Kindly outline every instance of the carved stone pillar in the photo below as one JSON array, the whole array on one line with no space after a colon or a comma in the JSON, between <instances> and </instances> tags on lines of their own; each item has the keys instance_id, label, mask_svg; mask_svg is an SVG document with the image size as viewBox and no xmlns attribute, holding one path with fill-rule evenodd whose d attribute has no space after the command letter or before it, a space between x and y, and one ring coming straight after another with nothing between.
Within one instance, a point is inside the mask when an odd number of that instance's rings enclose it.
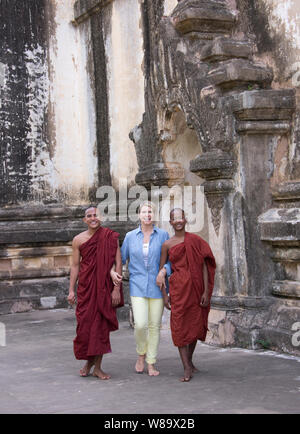
<instances>
[{"instance_id":1,"label":"carved stone pillar","mask_svg":"<svg viewBox=\"0 0 300 434\"><path fill-rule=\"evenodd\" d=\"M261 240L273 247L272 258L275 264L275 279L272 285L272 296L293 300L300 300L300 201L300 181L291 181L277 185L273 193L273 207L269 209L259 217L259 223L261 236Z\"/></svg>"},{"instance_id":2,"label":"carved stone pillar","mask_svg":"<svg viewBox=\"0 0 300 434\"><path fill-rule=\"evenodd\" d=\"M243 180L242 186L244 201L244 212L248 266L250 279L249 284L249 293L256 295L269 294L273 279L274 269L268 246L262 246L259 228L255 223L262 212L271 207L272 201L271 188L271 181L274 171L273 155L282 136L286 136L290 132L292 116L295 108L294 90L286 90L257 90L243 92L235 98L233 108L237 121L236 128L240 136L240 173Z\"/></svg>"}]
</instances>

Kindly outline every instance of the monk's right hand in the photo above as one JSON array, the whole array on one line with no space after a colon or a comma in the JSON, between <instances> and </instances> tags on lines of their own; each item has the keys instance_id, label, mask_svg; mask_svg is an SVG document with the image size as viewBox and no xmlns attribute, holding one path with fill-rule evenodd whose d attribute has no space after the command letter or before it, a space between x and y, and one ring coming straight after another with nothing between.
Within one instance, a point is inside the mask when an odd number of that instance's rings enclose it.
<instances>
[{"instance_id":1,"label":"monk's right hand","mask_svg":"<svg viewBox=\"0 0 300 434\"><path fill-rule=\"evenodd\" d=\"M69 291L69 294L67 298L69 304L74 305L76 300L74 291Z\"/></svg>"},{"instance_id":2,"label":"monk's right hand","mask_svg":"<svg viewBox=\"0 0 300 434\"><path fill-rule=\"evenodd\" d=\"M157 276L156 281L157 287L158 285L161 291L166 288L165 275L162 271L160 271Z\"/></svg>"},{"instance_id":3,"label":"monk's right hand","mask_svg":"<svg viewBox=\"0 0 300 434\"><path fill-rule=\"evenodd\" d=\"M112 306L115 307L119 305L121 301L120 291L118 287L116 285L114 289L112 292Z\"/></svg>"},{"instance_id":4,"label":"monk's right hand","mask_svg":"<svg viewBox=\"0 0 300 434\"><path fill-rule=\"evenodd\" d=\"M170 302L170 298L169 295L165 295L164 298L164 306L169 310L171 310Z\"/></svg>"}]
</instances>

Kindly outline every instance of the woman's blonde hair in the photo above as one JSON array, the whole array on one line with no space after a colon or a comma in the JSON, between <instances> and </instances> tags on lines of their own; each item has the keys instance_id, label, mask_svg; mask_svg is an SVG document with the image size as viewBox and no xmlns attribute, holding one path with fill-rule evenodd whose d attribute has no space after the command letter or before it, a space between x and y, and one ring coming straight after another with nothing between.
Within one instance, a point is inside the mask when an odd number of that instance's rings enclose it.
<instances>
[{"instance_id":1,"label":"woman's blonde hair","mask_svg":"<svg viewBox=\"0 0 300 434\"><path fill-rule=\"evenodd\" d=\"M143 201L139 206L139 211L138 211L140 215L140 213L143 207L146 206L152 209L152 210L155 215L156 209L156 207L154 203L150 201Z\"/></svg>"},{"instance_id":2,"label":"woman's blonde hair","mask_svg":"<svg viewBox=\"0 0 300 434\"><path fill-rule=\"evenodd\" d=\"M150 201L143 201L139 206L138 210L138 214L140 215L142 208L146 206L152 210L153 214L153 220L152 218L153 223L156 222L156 207L154 203Z\"/></svg>"}]
</instances>

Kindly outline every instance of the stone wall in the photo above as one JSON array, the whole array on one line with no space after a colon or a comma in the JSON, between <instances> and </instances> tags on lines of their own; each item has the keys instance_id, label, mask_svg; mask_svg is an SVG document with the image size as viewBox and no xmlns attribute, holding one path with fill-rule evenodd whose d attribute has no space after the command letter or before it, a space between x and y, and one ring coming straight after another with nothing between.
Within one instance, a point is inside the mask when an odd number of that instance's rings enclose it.
<instances>
[{"instance_id":1,"label":"stone wall","mask_svg":"<svg viewBox=\"0 0 300 434\"><path fill-rule=\"evenodd\" d=\"M30 0L26 2L2 0L0 4L1 12L1 22L0 27L2 46L0 61L0 114L1 118L0 211L0 313L18 312L33 308L66 306L65 296L68 283L70 256L70 241L82 228L82 206L89 201L90 192L95 190L94 184L97 177L97 160L94 156L95 138L93 95L87 65L87 40L78 36L71 22L73 15L73 5L68 2Z\"/></svg>"},{"instance_id":2,"label":"stone wall","mask_svg":"<svg viewBox=\"0 0 300 434\"><path fill-rule=\"evenodd\" d=\"M293 353L300 349L292 343L293 329L300 319L300 236L299 232L300 218L300 99L299 6L297 0L280 1L274 0L94 0L61 1L51 0L21 2L0 0L1 16L0 33L4 48L0 56L1 143L0 154L0 313L23 311L30 308L64 306L67 289L71 238L84 228L81 218L85 204L97 201L96 191L99 186L112 185L118 194L124 183L129 186L137 184L147 188L167 186L203 186L205 197L203 208L204 226L198 233L209 242L215 254L218 266L210 320L209 342L222 345L237 345L255 348L263 346ZM123 237L133 224L116 221L107 223Z\"/></svg>"},{"instance_id":3,"label":"stone wall","mask_svg":"<svg viewBox=\"0 0 300 434\"><path fill-rule=\"evenodd\" d=\"M225 345L239 345L256 348L260 345L292 352L298 351L292 340L293 330L299 318L299 203L297 174L298 122L297 83L289 71L298 55L297 45L285 22L280 6L272 2L180 0L171 12L170 1L164 9L161 2L143 1L148 23L144 28L146 66L145 111L143 122L134 129L132 136L136 146L139 167L136 182L145 186L195 183L191 172L202 179L205 193L208 218L204 236L213 248L217 261L217 275L210 318L210 342ZM294 27L298 26L295 2L284 6L287 15L294 15Z\"/></svg>"}]
</instances>

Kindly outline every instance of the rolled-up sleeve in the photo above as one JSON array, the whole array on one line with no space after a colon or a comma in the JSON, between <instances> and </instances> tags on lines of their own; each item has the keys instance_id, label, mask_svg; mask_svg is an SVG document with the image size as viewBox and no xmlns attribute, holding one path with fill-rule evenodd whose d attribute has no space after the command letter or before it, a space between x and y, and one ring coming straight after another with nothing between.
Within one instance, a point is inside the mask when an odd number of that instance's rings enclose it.
<instances>
[{"instance_id":1,"label":"rolled-up sleeve","mask_svg":"<svg viewBox=\"0 0 300 434\"><path fill-rule=\"evenodd\" d=\"M168 260L164 266L164 267L166 270L168 278L172 273L171 264L169 260ZM167 241L170 238L168 233L166 231L163 236L163 242Z\"/></svg>"},{"instance_id":2,"label":"rolled-up sleeve","mask_svg":"<svg viewBox=\"0 0 300 434\"><path fill-rule=\"evenodd\" d=\"M129 258L129 249L128 236L126 235L122 245L121 250L122 261L123 265L126 264L126 263Z\"/></svg>"},{"instance_id":3,"label":"rolled-up sleeve","mask_svg":"<svg viewBox=\"0 0 300 434\"><path fill-rule=\"evenodd\" d=\"M167 276L169 277L172 273L171 264L169 260L164 266L164 268L165 268L167 272Z\"/></svg>"}]
</instances>

